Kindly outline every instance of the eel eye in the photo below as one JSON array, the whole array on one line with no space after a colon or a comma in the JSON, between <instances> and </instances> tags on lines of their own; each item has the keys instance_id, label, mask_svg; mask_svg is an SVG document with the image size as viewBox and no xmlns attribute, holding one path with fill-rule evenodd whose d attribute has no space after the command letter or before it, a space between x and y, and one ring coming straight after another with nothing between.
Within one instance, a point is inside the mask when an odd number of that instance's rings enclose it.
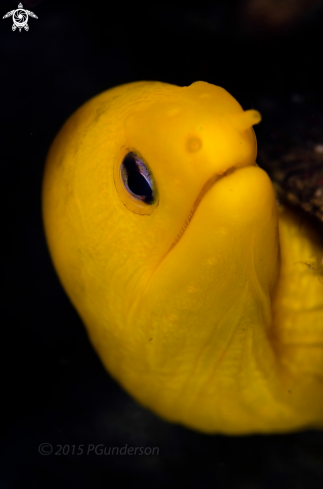
<instances>
[{"instance_id":1,"label":"eel eye","mask_svg":"<svg viewBox=\"0 0 323 489\"><path fill-rule=\"evenodd\" d=\"M122 181L127 191L136 199L147 204L152 204L154 201L154 186L149 172L144 162L138 155L133 152L127 153L122 162L120 169Z\"/></svg>"}]
</instances>

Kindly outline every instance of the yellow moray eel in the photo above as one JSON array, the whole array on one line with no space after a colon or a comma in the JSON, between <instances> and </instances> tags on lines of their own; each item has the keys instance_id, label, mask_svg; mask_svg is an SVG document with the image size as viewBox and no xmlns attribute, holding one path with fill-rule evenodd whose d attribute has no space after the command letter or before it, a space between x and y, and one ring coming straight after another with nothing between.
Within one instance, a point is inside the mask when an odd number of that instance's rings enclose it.
<instances>
[{"instance_id":1,"label":"yellow moray eel","mask_svg":"<svg viewBox=\"0 0 323 489\"><path fill-rule=\"evenodd\" d=\"M323 428L323 282L321 278L323 247L322 237L290 211L278 208L271 180L256 164L256 139L252 126L260 121L260 114L254 110L245 111L225 89L200 81L184 88L157 82L136 82L111 89L90 100L67 121L53 143L47 159L43 187L43 212L46 235L52 259L63 286L86 326L92 343L106 368L135 399L165 419L205 432L235 434L284 432L305 428Z\"/></svg>"}]
</instances>

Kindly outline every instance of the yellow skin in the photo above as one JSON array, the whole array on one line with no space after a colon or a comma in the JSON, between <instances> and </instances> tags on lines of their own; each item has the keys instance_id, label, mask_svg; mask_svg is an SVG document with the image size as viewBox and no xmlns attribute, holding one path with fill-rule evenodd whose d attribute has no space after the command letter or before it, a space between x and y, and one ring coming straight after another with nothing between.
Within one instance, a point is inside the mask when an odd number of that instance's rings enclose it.
<instances>
[{"instance_id":1,"label":"yellow skin","mask_svg":"<svg viewBox=\"0 0 323 489\"><path fill-rule=\"evenodd\" d=\"M184 88L156 82L136 82L106 91L81 107L66 123L55 140L48 155L43 185L43 211L46 235L52 258L62 284L85 324L92 342L106 368L134 398L164 418L204 432L234 434L283 432L308 427L323 427L323 282L320 277L323 242L316 232L289 211L278 210L271 180L256 164L256 141L252 125L260 121L260 114L253 110L244 112L238 102L222 88L201 81ZM132 195L125 186L120 170L125 154L135 152L149 168L153 183L154 202L146 203Z\"/></svg>"}]
</instances>

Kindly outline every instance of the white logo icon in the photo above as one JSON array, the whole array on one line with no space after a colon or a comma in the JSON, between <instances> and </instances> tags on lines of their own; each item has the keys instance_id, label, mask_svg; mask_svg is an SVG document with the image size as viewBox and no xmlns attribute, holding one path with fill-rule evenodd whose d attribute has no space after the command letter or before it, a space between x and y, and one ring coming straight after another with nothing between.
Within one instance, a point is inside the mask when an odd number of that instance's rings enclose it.
<instances>
[{"instance_id":1,"label":"white logo icon","mask_svg":"<svg viewBox=\"0 0 323 489\"><path fill-rule=\"evenodd\" d=\"M38 19L38 17L32 12L28 10L22 9L23 5L19 2L18 9L10 11L3 16L3 19L12 16L13 21L12 30L14 31L18 28L20 33L22 28L23 28L27 31L29 30L28 21L28 16Z\"/></svg>"}]
</instances>

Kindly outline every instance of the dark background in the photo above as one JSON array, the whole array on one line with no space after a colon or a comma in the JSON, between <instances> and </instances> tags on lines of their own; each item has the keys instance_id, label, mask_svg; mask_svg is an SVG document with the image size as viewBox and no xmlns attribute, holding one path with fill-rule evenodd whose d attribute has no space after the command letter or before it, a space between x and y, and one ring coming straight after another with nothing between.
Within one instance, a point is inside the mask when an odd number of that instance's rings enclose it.
<instances>
[{"instance_id":1,"label":"dark background","mask_svg":"<svg viewBox=\"0 0 323 489\"><path fill-rule=\"evenodd\" d=\"M235 96L245 109L256 108L261 110L265 121L257 129L259 148L276 138L275 128L285 121L284 140L287 145L309 143L300 138L293 122L304 110L308 116L306 125L314 126L322 114L323 85L322 58L323 4L319 1L250 0L198 2L192 8L185 2L151 2L149 7L133 4L93 2L83 3L45 0L21 2L37 15L38 19L29 18L29 32L11 32L12 18L0 21L1 126L0 137L2 195L6 195L2 208L2 281L3 285L1 322L3 354L2 381L3 430L0 481L0 488L69 488L164 487L259 489L285 488L306 489L323 487L323 433L314 431L285 435L234 437L204 435L164 422L135 403L105 372L89 343L83 326L61 287L51 264L42 229L40 192L45 157L54 136L68 116L89 98L115 85L137 80L157 80L184 86L200 79L222 86ZM159 447L159 456L101 456L97 455L53 454L63 445L85 445L84 451L90 445ZM0 16L17 7L18 1L1 1ZM47 456L39 454L38 445L46 442L53 446L54 452ZM317 130L313 144L323 144L323 134Z\"/></svg>"}]
</instances>

